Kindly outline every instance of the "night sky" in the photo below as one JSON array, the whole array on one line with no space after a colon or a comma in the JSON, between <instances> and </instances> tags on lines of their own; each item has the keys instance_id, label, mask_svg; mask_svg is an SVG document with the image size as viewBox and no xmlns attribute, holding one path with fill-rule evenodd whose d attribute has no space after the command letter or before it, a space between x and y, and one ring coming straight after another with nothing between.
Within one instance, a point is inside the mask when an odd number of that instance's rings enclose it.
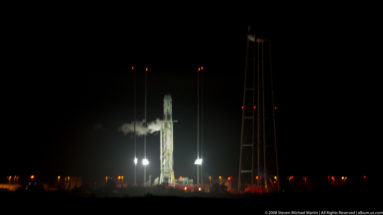
<instances>
[{"instance_id":1,"label":"night sky","mask_svg":"<svg viewBox=\"0 0 383 215\"><path fill-rule=\"evenodd\" d=\"M247 24L206 23L202 24L169 24L115 25L81 22L69 24L61 23L29 23L11 28L7 35L3 58L1 81L3 135L1 143L1 175L34 173L47 176L66 175L77 175L90 178L100 178L106 175L126 175L129 182L133 169L133 137L117 130L123 123L133 121L133 74L129 69L133 64L137 70L137 117L140 121L144 115L144 67L148 65L148 122L162 117L163 96L168 93L173 97L173 119L178 120L174 127L174 162L175 176L194 177L195 171L194 160L196 156L196 70L199 65L204 65L204 139L203 152L205 176L237 176L240 135L241 112ZM376 174L382 159L378 148L381 143L380 133L381 109L381 77L381 39L378 33L378 26L366 18L353 20L345 18L323 20L284 19L270 23L259 23L254 26L258 35L271 38L276 97L279 108L277 115L278 142L281 174L315 175ZM148 137L148 156L151 162L148 172L155 177L159 176L159 133ZM143 138L138 138L138 157L142 152Z\"/></svg>"}]
</instances>

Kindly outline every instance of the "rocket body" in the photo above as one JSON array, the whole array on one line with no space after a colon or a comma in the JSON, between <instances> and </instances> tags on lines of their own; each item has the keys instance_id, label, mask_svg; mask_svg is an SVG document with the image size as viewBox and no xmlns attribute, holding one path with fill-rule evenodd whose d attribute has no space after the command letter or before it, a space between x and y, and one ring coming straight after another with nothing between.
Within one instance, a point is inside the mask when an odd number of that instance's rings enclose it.
<instances>
[{"instance_id":1,"label":"rocket body","mask_svg":"<svg viewBox=\"0 0 383 215\"><path fill-rule=\"evenodd\" d=\"M172 108L172 100L170 95L164 95L164 104L163 111L164 109L164 114L161 126L160 135L161 140L160 147L161 172L160 175L160 184L164 183L173 184L173 131Z\"/></svg>"}]
</instances>

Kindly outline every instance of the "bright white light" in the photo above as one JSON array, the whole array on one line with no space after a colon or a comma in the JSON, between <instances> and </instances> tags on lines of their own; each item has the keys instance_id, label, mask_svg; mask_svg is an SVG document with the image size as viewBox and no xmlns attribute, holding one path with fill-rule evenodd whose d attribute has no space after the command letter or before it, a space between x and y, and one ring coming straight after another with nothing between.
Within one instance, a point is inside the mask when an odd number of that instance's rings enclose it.
<instances>
[{"instance_id":1,"label":"bright white light","mask_svg":"<svg viewBox=\"0 0 383 215\"><path fill-rule=\"evenodd\" d=\"M187 191L187 187L185 185L184 190Z\"/></svg>"},{"instance_id":2,"label":"bright white light","mask_svg":"<svg viewBox=\"0 0 383 215\"><path fill-rule=\"evenodd\" d=\"M142 161L142 165L146 166L149 165L149 162L145 157Z\"/></svg>"},{"instance_id":3,"label":"bright white light","mask_svg":"<svg viewBox=\"0 0 383 215\"><path fill-rule=\"evenodd\" d=\"M202 165L203 159L201 158L197 158L194 163L196 165Z\"/></svg>"},{"instance_id":4,"label":"bright white light","mask_svg":"<svg viewBox=\"0 0 383 215\"><path fill-rule=\"evenodd\" d=\"M199 186L198 191L202 191L202 188L200 187Z\"/></svg>"},{"instance_id":5,"label":"bright white light","mask_svg":"<svg viewBox=\"0 0 383 215\"><path fill-rule=\"evenodd\" d=\"M138 159L136 158L134 158L134 164L137 165L138 161Z\"/></svg>"}]
</instances>

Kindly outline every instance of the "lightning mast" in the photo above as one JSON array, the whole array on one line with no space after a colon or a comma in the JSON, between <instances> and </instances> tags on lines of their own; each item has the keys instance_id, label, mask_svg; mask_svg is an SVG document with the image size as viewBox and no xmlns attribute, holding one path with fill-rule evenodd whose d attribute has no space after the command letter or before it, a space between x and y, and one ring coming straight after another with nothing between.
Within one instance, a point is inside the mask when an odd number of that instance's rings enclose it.
<instances>
[{"instance_id":1,"label":"lightning mast","mask_svg":"<svg viewBox=\"0 0 383 215\"><path fill-rule=\"evenodd\" d=\"M145 99L144 116L144 126L147 127L147 74L149 70L147 66L145 69ZM146 133L144 136L144 159L145 163L143 163L144 169L144 179L143 177L144 182L144 186L146 186L146 172L147 164L146 149Z\"/></svg>"},{"instance_id":2,"label":"lightning mast","mask_svg":"<svg viewBox=\"0 0 383 215\"><path fill-rule=\"evenodd\" d=\"M242 111L239 169L238 178L238 191L241 192L247 189L257 188L258 191L262 190L266 192L279 191L279 176L276 137L275 113L278 108L275 104L274 97L271 57L271 44L270 40L257 37L254 33L250 33L250 27L249 27L247 36L246 55L243 98ZM265 63L269 60L269 64Z\"/></svg>"}]
</instances>

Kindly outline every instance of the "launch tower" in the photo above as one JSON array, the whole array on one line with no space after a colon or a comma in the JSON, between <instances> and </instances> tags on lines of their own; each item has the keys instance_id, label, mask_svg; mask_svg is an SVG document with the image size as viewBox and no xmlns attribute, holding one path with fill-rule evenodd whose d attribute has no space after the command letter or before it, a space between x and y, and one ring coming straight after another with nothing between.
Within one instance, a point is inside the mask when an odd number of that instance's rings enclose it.
<instances>
[{"instance_id":1,"label":"launch tower","mask_svg":"<svg viewBox=\"0 0 383 215\"><path fill-rule=\"evenodd\" d=\"M170 95L164 95L164 106L163 108L164 112L164 116L161 124L160 137L160 158L161 162L160 169L161 171L160 176L160 184L164 183L167 184L173 184L173 178L172 176L173 172L173 131L172 108L172 100Z\"/></svg>"}]
</instances>

